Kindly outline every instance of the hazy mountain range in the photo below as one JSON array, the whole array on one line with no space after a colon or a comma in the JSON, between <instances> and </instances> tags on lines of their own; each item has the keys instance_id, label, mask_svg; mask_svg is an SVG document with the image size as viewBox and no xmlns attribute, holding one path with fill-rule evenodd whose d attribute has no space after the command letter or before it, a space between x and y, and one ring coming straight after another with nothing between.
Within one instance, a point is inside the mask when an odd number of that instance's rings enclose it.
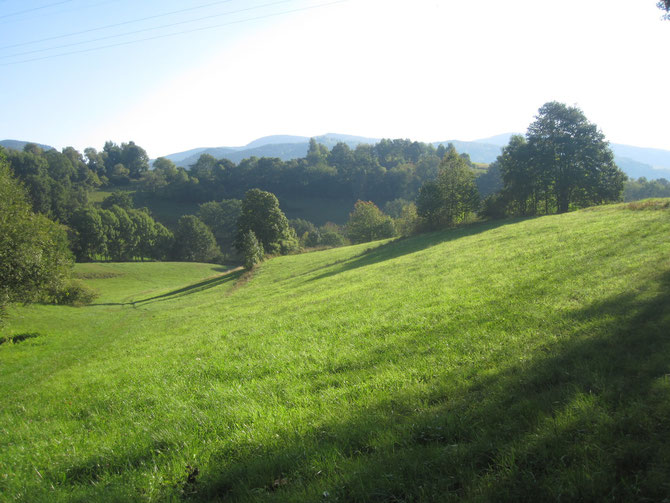
<instances>
[{"instance_id":1,"label":"hazy mountain range","mask_svg":"<svg viewBox=\"0 0 670 503\"><path fill-rule=\"evenodd\" d=\"M277 157L283 160L288 160L306 156L310 137L283 135L275 135L259 138L242 147L229 147L197 148L164 156L179 166L188 167L196 162L201 154L206 153L218 158L227 158L236 163L251 156L262 157ZM665 178L670 180L670 151L612 143L610 146L614 152L617 165L629 176L633 178L645 177L649 179ZM469 154L472 161L482 163L492 163L500 153L501 148L507 144L513 133L507 133L472 141L449 140L432 143L436 146L452 143L458 152ZM359 144L376 144L381 139L331 133L323 135L314 137L318 142L325 145L330 149L339 142L343 142L354 148ZM7 148L22 149L27 142L14 140L1 140L0 145ZM44 149L52 149L47 145L38 144Z\"/></svg>"}]
</instances>

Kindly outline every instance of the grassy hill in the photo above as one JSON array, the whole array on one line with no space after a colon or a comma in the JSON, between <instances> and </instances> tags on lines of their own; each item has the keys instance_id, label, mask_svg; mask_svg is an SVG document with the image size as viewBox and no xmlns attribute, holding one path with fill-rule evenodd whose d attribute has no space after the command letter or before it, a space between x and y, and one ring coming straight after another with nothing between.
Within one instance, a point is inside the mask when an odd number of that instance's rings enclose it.
<instances>
[{"instance_id":1,"label":"grassy hill","mask_svg":"<svg viewBox=\"0 0 670 503\"><path fill-rule=\"evenodd\" d=\"M381 242L273 259L263 264L252 277L193 264L95 264L76 267L79 276L104 292L94 305L81 308L33 305L12 310L10 332L23 342L0 344L0 492L2 499L25 501L428 501L663 500L670 492L670 226L670 200L656 200L538 218L485 223L393 242Z\"/></svg>"}]
</instances>

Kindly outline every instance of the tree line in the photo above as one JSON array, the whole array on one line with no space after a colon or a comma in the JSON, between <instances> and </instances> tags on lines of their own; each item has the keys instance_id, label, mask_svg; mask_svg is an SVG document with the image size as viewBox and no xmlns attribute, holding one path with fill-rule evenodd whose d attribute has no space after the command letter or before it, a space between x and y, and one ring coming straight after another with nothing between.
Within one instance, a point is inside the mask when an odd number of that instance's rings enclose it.
<instances>
[{"instance_id":1,"label":"tree line","mask_svg":"<svg viewBox=\"0 0 670 503\"><path fill-rule=\"evenodd\" d=\"M256 188L274 193L281 199L309 196L351 200L372 200L380 204L397 198L414 199L421 185L436 176L440 161L446 151L446 147L407 140L382 140L374 145L360 144L352 149L345 143L338 143L331 150L311 139L306 157L287 161L276 158L247 158L236 164L226 159L217 159L205 153L188 170L177 166L170 159L158 158L152 168L141 177L138 188L144 197L175 201L200 203L225 199L241 199L248 190ZM470 163L469 156L463 155L466 162Z\"/></svg>"}]
</instances>

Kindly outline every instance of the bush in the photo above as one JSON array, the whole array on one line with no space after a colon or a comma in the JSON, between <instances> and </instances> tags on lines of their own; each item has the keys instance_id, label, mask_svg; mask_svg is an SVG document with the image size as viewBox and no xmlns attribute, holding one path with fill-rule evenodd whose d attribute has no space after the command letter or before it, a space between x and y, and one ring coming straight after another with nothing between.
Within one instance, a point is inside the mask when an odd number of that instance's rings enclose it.
<instances>
[{"instance_id":1,"label":"bush","mask_svg":"<svg viewBox=\"0 0 670 503\"><path fill-rule=\"evenodd\" d=\"M247 270L251 270L255 264L260 263L264 257L264 251L253 231L249 230L243 235L242 242L242 253L244 262L244 266Z\"/></svg>"},{"instance_id":2,"label":"bush","mask_svg":"<svg viewBox=\"0 0 670 503\"><path fill-rule=\"evenodd\" d=\"M367 202L358 200L355 204L354 208L349 217L346 227L347 236L353 243L361 243L380 239L393 237L395 234L395 227L391 218L381 212L373 202Z\"/></svg>"},{"instance_id":3,"label":"bush","mask_svg":"<svg viewBox=\"0 0 670 503\"><path fill-rule=\"evenodd\" d=\"M99 296L98 292L77 281L73 281L58 290L50 294L50 301L55 304L63 305L78 306L88 305Z\"/></svg>"}]
</instances>

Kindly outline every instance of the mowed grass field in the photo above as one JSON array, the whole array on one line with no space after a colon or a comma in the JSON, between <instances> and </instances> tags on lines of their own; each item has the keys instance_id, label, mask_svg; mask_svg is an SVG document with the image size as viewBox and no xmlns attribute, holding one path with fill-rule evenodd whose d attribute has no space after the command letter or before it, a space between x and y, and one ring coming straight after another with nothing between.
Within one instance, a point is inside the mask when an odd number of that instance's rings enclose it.
<instances>
[{"instance_id":1,"label":"mowed grass field","mask_svg":"<svg viewBox=\"0 0 670 503\"><path fill-rule=\"evenodd\" d=\"M92 305L80 308L52 306L16 307L10 313L9 335L31 335L21 342L0 344L0 499L7 501L582 501L663 501L670 493L670 203L663 200L643 204L606 206L562 215L484 223L392 242L381 242L272 259L262 264L251 277L238 271L226 274L216 266L192 264L91 264L76 267L77 274L103 293Z\"/></svg>"}]
</instances>

